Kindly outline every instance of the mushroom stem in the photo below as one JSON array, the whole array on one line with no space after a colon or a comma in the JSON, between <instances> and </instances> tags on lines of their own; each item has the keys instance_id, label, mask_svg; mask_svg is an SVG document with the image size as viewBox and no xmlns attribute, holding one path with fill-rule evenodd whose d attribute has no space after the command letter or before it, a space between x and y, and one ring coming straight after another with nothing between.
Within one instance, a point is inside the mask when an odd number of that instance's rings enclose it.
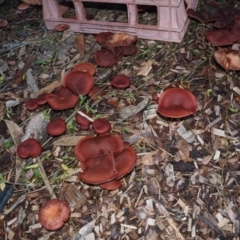
<instances>
[{"instance_id":1,"label":"mushroom stem","mask_svg":"<svg viewBox=\"0 0 240 240\"><path fill-rule=\"evenodd\" d=\"M91 122L94 122L93 118L91 118L85 114L81 111L77 111L77 113Z\"/></svg>"},{"instance_id":2,"label":"mushroom stem","mask_svg":"<svg viewBox=\"0 0 240 240\"><path fill-rule=\"evenodd\" d=\"M48 190L52 198L52 199L56 199L57 198L49 181L47 177L46 173L42 164L42 162L40 158L38 156L36 159L38 163L39 167L39 171L46 187Z\"/></svg>"}]
</instances>

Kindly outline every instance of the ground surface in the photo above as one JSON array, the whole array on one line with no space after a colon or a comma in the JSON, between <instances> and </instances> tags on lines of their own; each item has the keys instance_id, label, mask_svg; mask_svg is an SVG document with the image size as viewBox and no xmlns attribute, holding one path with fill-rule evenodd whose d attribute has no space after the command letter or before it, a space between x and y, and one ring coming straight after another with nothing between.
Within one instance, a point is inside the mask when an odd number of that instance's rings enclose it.
<instances>
[{"instance_id":1,"label":"ground surface","mask_svg":"<svg viewBox=\"0 0 240 240\"><path fill-rule=\"evenodd\" d=\"M0 49L0 119L0 164L1 188L4 183L14 184L14 192L0 215L0 239L85 239L73 235L83 227L81 234L88 235L86 239L165 239L237 239L240 232L239 186L240 128L240 113L239 96L235 90L240 87L239 73L231 71L225 72L211 57L216 48L206 41L204 36L205 26L192 21L182 43L168 43L159 41L137 40L138 51L135 55L123 58L111 68L98 68L95 76L96 84L105 88L107 94L95 101L87 97L81 97L77 108L64 111L54 111L45 105L32 112L26 110L24 102L40 89L47 87L48 91L52 83L57 81L77 63L87 61L95 64L93 56L94 51L100 48L93 35L84 34L84 54L79 53L73 44L77 33L49 31L45 28L41 7L32 7L22 13L16 13L18 3L14 1L5 1L1 6L1 16L9 21L9 26L0 29L1 42ZM83 132L75 123L75 113L79 108L84 108L92 113L94 118L103 117L112 123L112 132L120 135L123 140L130 141L138 156L138 160L135 169L123 179L121 187L113 192L85 184L79 180L77 174L80 170L79 162L74 155L74 136L85 136L92 133L92 129ZM41 177L39 166L34 159L22 160L17 157L16 150L22 136L32 136L33 131L44 145L44 151L41 158L45 173L56 196L69 202L71 206L71 217L61 230L50 232L44 229L38 222L38 210L51 197L46 184ZM194 116L176 121L162 117L154 111L151 115L149 109L156 109L156 103L150 98L154 92L161 92L166 86L186 86L197 97L198 107ZM46 134L45 123L49 117L54 118L60 117L67 121L68 127L64 136L57 138L51 138ZM123 73L130 76L132 84L127 90L114 90L109 83L113 76L119 73ZM124 113L129 105L137 107L137 113L124 119L118 113ZM138 74L146 62L153 68L144 76ZM149 21L156 21L149 10ZM119 14L118 21L124 20ZM90 10L89 14L98 15ZM31 118L35 121L29 125ZM110 15L117 16L114 11Z\"/></svg>"}]
</instances>

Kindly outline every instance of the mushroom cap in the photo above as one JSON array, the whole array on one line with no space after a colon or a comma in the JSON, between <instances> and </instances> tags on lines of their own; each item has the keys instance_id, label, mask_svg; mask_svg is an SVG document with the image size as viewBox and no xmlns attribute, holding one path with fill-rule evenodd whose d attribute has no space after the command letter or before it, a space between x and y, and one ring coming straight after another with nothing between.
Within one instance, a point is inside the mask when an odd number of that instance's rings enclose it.
<instances>
[{"instance_id":1,"label":"mushroom cap","mask_svg":"<svg viewBox=\"0 0 240 240\"><path fill-rule=\"evenodd\" d=\"M87 72L91 74L92 76L95 75L96 71L96 68L92 63L88 62L82 62L77 64L73 67L72 71L78 71Z\"/></svg>"},{"instance_id":2,"label":"mushroom cap","mask_svg":"<svg viewBox=\"0 0 240 240\"><path fill-rule=\"evenodd\" d=\"M42 150L42 146L38 140L31 138L29 138L21 143L17 148L17 154L22 158L26 158L30 157L35 158L39 156L41 154Z\"/></svg>"},{"instance_id":3,"label":"mushroom cap","mask_svg":"<svg viewBox=\"0 0 240 240\"><path fill-rule=\"evenodd\" d=\"M22 4L18 5L17 9L18 7L18 10L22 11L27 9L31 6L29 4L25 3L20 3Z\"/></svg>"},{"instance_id":4,"label":"mushroom cap","mask_svg":"<svg viewBox=\"0 0 240 240\"><path fill-rule=\"evenodd\" d=\"M126 56L132 55L137 52L138 49L136 45L132 44L128 46L122 46L121 49L122 50L121 55Z\"/></svg>"},{"instance_id":5,"label":"mushroom cap","mask_svg":"<svg viewBox=\"0 0 240 240\"><path fill-rule=\"evenodd\" d=\"M108 182L100 184L99 186L104 189L111 191L117 189L121 186L121 180L113 179L115 180L112 180Z\"/></svg>"},{"instance_id":6,"label":"mushroom cap","mask_svg":"<svg viewBox=\"0 0 240 240\"><path fill-rule=\"evenodd\" d=\"M8 21L5 19L1 19L0 17L0 27L4 27L8 25Z\"/></svg>"},{"instance_id":7,"label":"mushroom cap","mask_svg":"<svg viewBox=\"0 0 240 240\"><path fill-rule=\"evenodd\" d=\"M67 88L63 86L61 86L56 92L52 93L49 94L48 100L48 104L55 110L63 110L75 107L79 100L79 97L73 93Z\"/></svg>"},{"instance_id":8,"label":"mushroom cap","mask_svg":"<svg viewBox=\"0 0 240 240\"><path fill-rule=\"evenodd\" d=\"M69 218L71 210L67 202L62 200L54 199L53 199L43 204L45 205L41 207L39 211L39 221L45 229L50 230L56 230L60 229Z\"/></svg>"},{"instance_id":9,"label":"mushroom cap","mask_svg":"<svg viewBox=\"0 0 240 240\"><path fill-rule=\"evenodd\" d=\"M80 125L88 125L92 122L90 121L86 118L77 113L75 116L76 122ZM85 112L87 111L81 110L84 114L90 117L92 117L92 114Z\"/></svg>"},{"instance_id":10,"label":"mushroom cap","mask_svg":"<svg viewBox=\"0 0 240 240\"><path fill-rule=\"evenodd\" d=\"M48 123L47 128L47 133L51 136L58 136L63 134L66 130L66 122L62 119L55 119L53 120L52 120Z\"/></svg>"},{"instance_id":11,"label":"mushroom cap","mask_svg":"<svg viewBox=\"0 0 240 240\"><path fill-rule=\"evenodd\" d=\"M121 138L118 134L110 135L101 135L96 137L92 136L87 136L80 139L75 148L75 154L78 159L82 162L87 160L88 158L92 158L92 157L101 155L109 153L109 151L112 151L114 155L115 155L122 151L123 147L123 144Z\"/></svg>"},{"instance_id":12,"label":"mushroom cap","mask_svg":"<svg viewBox=\"0 0 240 240\"><path fill-rule=\"evenodd\" d=\"M158 109L157 111L162 115L166 117L173 118L180 118L188 116L194 114L197 108L197 102L195 96L189 91L185 89L177 88L169 88L163 92L160 96L158 100Z\"/></svg>"},{"instance_id":13,"label":"mushroom cap","mask_svg":"<svg viewBox=\"0 0 240 240\"><path fill-rule=\"evenodd\" d=\"M111 129L111 125L109 121L105 119L101 118L97 119L92 123L92 125L93 129L95 133L100 135L103 134L108 133Z\"/></svg>"},{"instance_id":14,"label":"mushroom cap","mask_svg":"<svg viewBox=\"0 0 240 240\"><path fill-rule=\"evenodd\" d=\"M111 82L112 86L116 87L114 88L123 89L129 87L131 84L130 78L125 75L121 74L116 75L114 78L113 78Z\"/></svg>"},{"instance_id":15,"label":"mushroom cap","mask_svg":"<svg viewBox=\"0 0 240 240\"><path fill-rule=\"evenodd\" d=\"M107 38L106 44L109 46L114 47L112 48L116 47L123 46L128 46L136 42L137 40L137 36L135 35L133 35L125 33L116 33L112 35Z\"/></svg>"},{"instance_id":16,"label":"mushroom cap","mask_svg":"<svg viewBox=\"0 0 240 240\"><path fill-rule=\"evenodd\" d=\"M201 13L190 8L188 10L187 8L187 13L189 17L193 18L199 21L203 24L205 24L205 21Z\"/></svg>"},{"instance_id":17,"label":"mushroom cap","mask_svg":"<svg viewBox=\"0 0 240 240\"><path fill-rule=\"evenodd\" d=\"M82 169L84 168L84 172L79 173L79 178L83 181L87 183L94 184L99 184L104 183L110 181L114 179L118 176L115 168L114 159L113 153L110 151L109 153L87 159L84 163L81 164Z\"/></svg>"},{"instance_id":18,"label":"mushroom cap","mask_svg":"<svg viewBox=\"0 0 240 240\"><path fill-rule=\"evenodd\" d=\"M98 34L97 33L96 38L97 42L101 45L105 44L106 40L107 42L108 37L112 36L114 33L110 32L102 32Z\"/></svg>"},{"instance_id":19,"label":"mushroom cap","mask_svg":"<svg viewBox=\"0 0 240 240\"><path fill-rule=\"evenodd\" d=\"M130 147L127 147L123 148L123 151L116 155L114 160L115 164L115 167L117 171L118 175L117 179L119 179L121 178L131 171L134 167L136 163L137 159L137 155L133 148L129 146Z\"/></svg>"},{"instance_id":20,"label":"mushroom cap","mask_svg":"<svg viewBox=\"0 0 240 240\"><path fill-rule=\"evenodd\" d=\"M55 30L59 32L62 32L70 28L70 26L66 24L59 24L55 26Z\"/></svg>"},{"instance_id":21,"label":"mushroom cap","mask_svg":"<svg viewBox=\"0 0 240 240\"><path fill-rule=\"evenodd\" d=\"M41 94L36 98L38 106L39 105L43 105L47 103L48 101L49 93L44 93L42 94Z\"/></svg>"},{"instance_id":22,"label":"mushroom cap","mask_svg":"<svg viewBox=\"0 0 240 240\"><path fill-rule=\"evenodd\" d=\"M205 32L205 36L207 40L216 46L223 46L232 44L237 41L240 37L240 36L237 35L226 29L216 29L214 30L208 30Z\"/></svg>"},{"instance_id":23,"label":"mushroom cap","mask_svg":"<svg viewBox=\"0 0 240 240\"><path fill-rule=\"evenodd\" d=\"M30 111L35 110L38 106L37 100L35 99L28 99L25 103L25 105L26 109Z\"/></svg>"},{"instance_id":24,"label":"mushroom cap","mask_svg":"<svg viewBox=\"0 0 240 240\"><path fill-rule=\"evenodd\" d=\"M215 51L213 55L214 57L214 58L219 65L223 67L226 71L231 70L239 71L240 69L240 52L239 50L229 49L219 48L219 49Z\"/></svg>"},{"instance_id":25,"label":"mushroom cap","mask_svg":"<svg viewBox=\"0 0 240 240\"><path fill-rule=\"evenodd\" d=\"M76 71L72 71L65 76L64 81L64 85L69 89L75 94L77 95L80 94L84 96L84 95L88 94L93 87L94 83L94 79L92 75L90 73L86 72Z\"/></svg>"},{"instance_id":26,"label":"mushroom cap","mask_svg":"<svg viewBox=\"0 0 240 240\"><path fill-rule=\"evenodd\" d=\"M110 50L106 49L101 49L103 50L98 50L94 52L94 58L95 60L97 65L101 67L110 67L117 63L119 61L119 57L118 57L111 52Z\"/></svg>"},{"instance_id":27,"label":"mushroom cap","mask_svg":"<svg viewBox=\"0 0 240 240\"><path fill-rule=\"evenodd\" d=\"M90 97L94 100L97 100L99 96L101 96L105 94L106 92L103 88L99 87L98 86L94 84L94 85L90 92L88 93L89 97Z\"/></svg>"}]
</instances>

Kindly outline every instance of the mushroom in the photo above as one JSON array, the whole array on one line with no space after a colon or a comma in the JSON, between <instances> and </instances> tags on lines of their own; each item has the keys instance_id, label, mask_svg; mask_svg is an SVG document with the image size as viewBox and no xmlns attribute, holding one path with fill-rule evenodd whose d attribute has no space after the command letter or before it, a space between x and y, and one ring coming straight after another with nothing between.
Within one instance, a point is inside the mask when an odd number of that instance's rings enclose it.
<instances>
[{"instance_id":1,"label":"mushroom","mask_svg":"<svg viewBox=\"0 0 240 240\"><path fill-rule=\"evenodd\" d=\"M89 129L89 126L92 122L88 119L84 117L77 113L75 117L76 121L80 126L80 127L82 130L86 130ZM83 113L91 118L93 116L89 113L87 113L87 112L82 110Z\"/></svg>"},{"instance_id":2,"label":"mushroom","mask_svg":"<svg viewBox=\"0 0 240 240\"><path fill-rule=\"evenodd\" d=\"M72 71L65 76L64 81L64 85L69 89L75 94L77 95L79 94L83 95L83 96L88 94L93 87L94 83L94 79L92 75L91 74L87 72L77 71Z\"/></svg>"},{"instance_id":3,"label":"mushroom","mask_svg":"<svg viewBox=\"0 0 240 240\"><path fill-rule=\"evenodd\" d=\"M113 35L115 33L109 32L102 32L96 35L96 37L97 42L101 45L101 46L105 44L108 38L109 37Z\"/></svg>"},{"instance_id":4,"label":"mushroom","mask_svg":"<svg viewBox=\"0 0 240 240\"><path fill-rule=\"evenodd\" d=\"M50 230L57 230L61 228L64 224L64 223L68 221L71 211L69 206L67 202L62 200L57 199L53 199L43 204L45 205L41 207L39 211L39 221L45 229Z\"/></svg>"},{"instance_id":5,"label":"mushroom","mask_svg":"<svg viewBox=\"0 0 240 240\"><path fill-rule=\"evenodd\" d=\"M31 138L29 138L21 143L17 148L17 154L22 158L26 158L30 157L34 158L38 157L41 153L42 151L42 147L39 141L35 139Z\"/></svg>"},{"instance_id":6,"label":"mushroom","mask_svg":"<svg viewBox=\"0 0 240 240\"><path fill-rule=\"evenodd\" d=\"M66 24L59 24L55 26L55 30L59 32L62 32L70 28L70 26Z\"/></svg>"},{"instance_id":7,"label":"mushroom","mask_svg":"<svg viewBox=\"0 0 240 240\"><path fill-rule=\"evenodd\" d=\"M52 93L49 94L48 99L48 104L55 110L63 110L75 107L78 101L79 101L79 97L73 93L67 88L63 86L61 86L56 92Z\"/></svg>"},{"instance_id":8,"label":"mushroom","mask_svg":"<svg viewBox=\"0 0 240 240\"><path fill-rule=\"evenodd\" d=\"M109 181L105 183L100 184L99 186L104 189L108 190L112 191L110 190L114 190L120 187L121 185L121 180L114 179L114 180Z\"/></svg>"},{"instance_id":9,"label":"mushroom","mask_svg":"<svg viewBox=\"0 0 240 240\"><path fill-rule=\"evenodd\" d=\"M47 128L47 133L51 136L59 136L63 134L66 130L66 122L64 120L60 119L56 119L52 120L48 123Z\"/></svg>"},{"instance_id":10,"label":"mushroom","mask_svg":"<svg viewBox=\"0 0 240 240\"><path fill-rule=\"evenodd\" d=\"M109 151L112 151L114 155L116 155L121 152L123 148L123 144L121 139L119 135L115 134L111 135L107 135L101 135L96 137L92 136L86 136L81 139L80 139L75 148L75 153L77 157L81 162L85 161L89 158L100 155L109 153Z\"/></svg>"},{"instance_id":11,"label":"mushroom","mask_svg":"<svg viewBox=\"0 0 240 240\"><path fill-rule=\"evenodd\" d=\"M78 71L87 72L91 74L92 76L95 75L96 71L96 68L92 63L88 62L82 62L77 64L73 67L72 71Z\"/></svg>"},{"instance_id":12,"label":"mushroom","mask_svg":"<svg viewBox=\"0 0 240 240\"><path fill-rule=\"evenodd\" d=\"M117 75L113 78L111 82L112 86L116 87L114 88L123 89L129 87L131 84L130 78L122 74L118 74L120 75Z\"/></svg>"},{"instance_id":13,"label":"mushroom","mask_svg":"<svg viewBox=\"0 0 240 240\"><path fill-rule=\"evenodd\" d=\"M101 88L96 85L94 85L90 92L89 91L88 96L92 98L93 100L97 100L99 96L101 96L105 94L107 92L102 88Z\"/></svg>"},{"instance_id":14,"label":"mushroom","mask_svg":"<svg viewBox=\"0 0 240 240\"><path fill-rule=\"evenodd\" d=\"M1 19L0 17L0 27L4 27L8 25L8 21L5 19Z\"/></svg>"},{"instance_id":15,"label":"mushroom","mask_svg":"<svg viewBox=\"0 0 240 240\"><path fill-rule=\"evenodd\" d=\"M29 4L25 3L20 3L22 4L18 5L17 9L21 11L23 11L29 8L31 6Z\"/></svg>"},{"instance_id":16,"label":"mushroom","mask_svg":"<svg viewBox=\"0 0 240 240\"><path fill-rule=\"evenodd\" d=\"M121 58L113 54L110 50L106 49L101 49L103 50L98 50L94 52L94 58L96 62L97 65L101 67L110 67L117 63L119 60Z\"/></svg>"},{"instance_id":17,"label":"mushroom","mask_svg":"<svg viewBox=\"0 0 240 240\"><path fill-rule=\"evenodd\" d=\"M238 50L236 50L230 49L221 48L217 50L213 53L214 58L219 65L223 67L226 71L230 70L234 70L236 71L240 70L240 51Z\"/></svg>"},{"instance_id":18,"label":"mushroom","mask_svg":"<svg viewBox=\"0 0 240 240\"><path fill-rule=\"evenodd\" d=\"M109 121L105 119L101 118L97 119L92 123L92 125L93 129L96 134L100 135L110 132L111 128L111 125Z\"/></svg>"},{"instance_id":19,"label":"mushroom","mask_svg":"<svg viewBox=\"0 0 240 240\"><path fill-rule=\"evenodd\" d=\"M48 101L49 93L44 93L40 95L36 98L36 100L38 105L43 105L47 103Z\"/></svg>"},{"instance_id":20,"label":"mushroom","mask_svg":"<svg viewBox=\"0 0 240 240\"><path fill-rule=\"evenodd\" d=\"M157 111L163 116L171 118L180 118L188 116L194 114L197 108L197 102L195 96L189 91L185 89L177 88L169 88L163 92L160 96L158 100L158 107Z\"/></svg>"},{"instance_id":21,"label":"mushroom","mask_svg":"<svg viewBox=\"0 0 240 240\"><path fill-rule=\"evenodd\" d=\"M122 46L121 49L122 52L121 53L122 56L127 56L132 55L137 52L138 49L136 45L132 44L128 46Z\"/></svg>"},{"instance_id":22,"label":"mushroom","mask_svg":"<svg viewBox=\"0 0 240 240\"><path fill-rule=\"evenodd\" d=\"M212 43L216 46L221 46L233 44L235 42L240 38L240 36L237 35L233 33L229 30L225 29L217 29L213 30L208 30L205 32L205 36L208 41Z\"/></svg>"},{"instance_id":23,"label":"mushroom","mask_svg":"<svg viewBox=\"0 0 240 240\"><path fill-rule=\"evenodd\" d=\"M36 99L28 99L25 103L25 105L26 109L31 111L37 109L38 105L38 104Z\"/></svg>"},{"instance_id":24,"label":"mushroom","mask_svg":"<svg viewBox=\"0 0 240 240\"><path fill-rule=\"evenodd\" d=\"M114 159L113 153L110 151L109 153L90 158L86 161L83 163L81 165L82 169L84 168L84 170L84 172L79 173L79 178L83 181L87 183L94 184L99 184L107 182L112 180L116 178L117 176L117 172L115 168ZM82 166L84 163L84 166L85 167Z\"/></svg>"}]
</instances>

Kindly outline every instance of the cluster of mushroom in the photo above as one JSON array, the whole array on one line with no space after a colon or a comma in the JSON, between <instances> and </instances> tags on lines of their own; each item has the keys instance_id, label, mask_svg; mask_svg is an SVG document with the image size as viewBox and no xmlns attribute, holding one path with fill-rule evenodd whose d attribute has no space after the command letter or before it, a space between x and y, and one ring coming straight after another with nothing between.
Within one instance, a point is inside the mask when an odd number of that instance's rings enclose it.
<instances>
[{"instance_id":1,"label":"cluster of mushroom","mask_svg":"<svg viewBox=\"0 0 240 240\"><path fill-rule=\"evenodd\" d=\"M214 2L210 2L204 5L200 11L196 11L192 9L188 9L187 12L189 16L199 21L204 24L213 23L213 29L205 31L205 35L206 39L214 45L218 47L231 45L235 43L240 43L240 11L232 7L228 8L221 9L219 4ZM226 70L240 70L240 50L234 50L230 48L220 48L214 52L214 57L218 64L222 66Z\"/></svg>"},{"instance_id":2,"label":"cluster of mushroom","mask_svg":"<svg viewBox=\"0 0 240 240\"><path fill-rule=\"evenodd\" d=\"M121 184L121 178L122 178L133 169L137 161L137 157L136 153L129 143L122 141L121 137L117 134L110 134L111 127L110 123L105 119L97 119L92 124L94 132L99 135L95 136L86 136L81 139L77 144L75 149L75 153L81 164L81 169L84 171L79 174L80 179L84 182L89 184L98 185L102 188L109 190L113 190L119 188Z\"/></svg>"},{"instance_id":3,"label":"cluster of mushroom","mask_svg":"<svg viewBox=\"0 0 240 240\"><path fill-rule=\"evenodd\" d=\"M137 36L132 35L124 33L101 32L96 37L97 41L102 47L102 49L94 52L94 57L96 62L98 66L103 67L108 67L112 66L118 62L122 57L123 56L127 56L136 53L137 49L135 43L137 40Z\"/></svg>"},{"instance_id":4,"label":"cluster of mushroom","mask_svg":"<svg viewBox=\"0 0 240 240\"><path fill-rule=\"evenodd\" d=\"M157 93L153 95L153 99L158 102L158 108L157 110L159 114L165 117L170 118L175 118L177 119L193 115L196 112L197 108L197 101L195 96L189 90L176 87L170 87L172 88L167 88L163 93L159 94L157 94Z\"/></svg>"}]
</instances>

